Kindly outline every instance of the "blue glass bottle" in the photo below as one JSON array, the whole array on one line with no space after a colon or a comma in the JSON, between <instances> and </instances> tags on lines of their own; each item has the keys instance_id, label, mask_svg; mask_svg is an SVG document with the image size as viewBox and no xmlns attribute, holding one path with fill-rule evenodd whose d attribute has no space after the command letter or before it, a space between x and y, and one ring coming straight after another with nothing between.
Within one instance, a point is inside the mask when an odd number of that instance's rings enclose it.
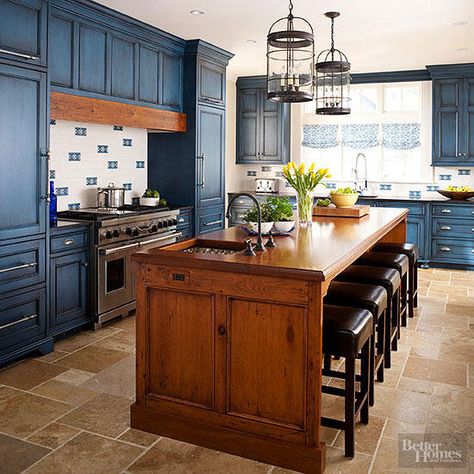
<instances>
[{"instance_id":1,"label":"blue glass bottle","mask_svg":"<svg viewBox=\"0 0 474 474\"><path fill-rule=\"evenodd\" d=\"M50 227L53 227L57 225L57 195L55 194L54 187L54 181L51 180L49 184L50 184L49 196L50 200L49 211Z\"/></svg>"}]
</instances>

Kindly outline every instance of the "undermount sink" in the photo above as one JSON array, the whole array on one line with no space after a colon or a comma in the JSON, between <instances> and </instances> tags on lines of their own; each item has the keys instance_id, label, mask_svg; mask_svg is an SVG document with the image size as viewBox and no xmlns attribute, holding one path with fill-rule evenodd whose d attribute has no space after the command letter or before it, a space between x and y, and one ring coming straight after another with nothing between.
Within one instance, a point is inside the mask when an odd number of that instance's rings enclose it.
<instances>
[{"instance_id":1,"label":"undermount sink","mask_svg":"<svg viewBox=\"0 0 474 474\"><path fill-rule=\"evenodd\" d=\"M244 250L246 246L244 242L226 241L202 239L198 238L199 239L193 239L176 244L173 244L164 250L177 251L186 254L197 254L220 255L230 255Z\"/></svg>"}]
</instances>

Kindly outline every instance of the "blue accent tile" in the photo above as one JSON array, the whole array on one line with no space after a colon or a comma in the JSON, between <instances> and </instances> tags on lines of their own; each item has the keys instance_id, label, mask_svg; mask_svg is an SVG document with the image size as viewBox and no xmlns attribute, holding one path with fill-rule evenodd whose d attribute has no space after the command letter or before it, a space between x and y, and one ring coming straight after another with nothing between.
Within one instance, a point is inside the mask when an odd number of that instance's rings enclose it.
<instances>
[{"instance_id":1,"label":"blue accent tile","mask_svg":"<svg viewBox=\"0 0 474 474\"><path fill-rule=\"evenodd\" d=\"M123 131L123 126L115 125L113 127L114 132L115 131Z\"/></svg>"},{"instance_id":2,"label":"blue accent tile","mask_svg":"<svg viewBox=\"0 0 474 474\"><path fill-rule=\"evenodd\" d=\"M421 198L421 191L409 191L409 198L413 199L417 199Z\"/></svg>"},{"instance_id":3,"label":"blue accent tile","mask_svg":"<svg viewBox=\"0 0 474 474\"><path fill-rule=\"evenodd\" d=\"M379 184L379 190L382 191L391 191L392 189L392 184Z\"/></svg>"},{"instance_id":4,"label":"blue accent tile","mask_svg":"<svg viewBox=\"0 0 474 474\"><path fill-rule=\"evenodd\" d=\"M327 189L336 189L336 183L328 182L325 183Z\"/></svg>"},{"instance_id":5,"label":"blue accent tile","mask_svg":"<svg viewBox=\"0 0 474 474\"><path fill-rule=\"evenodd\" d=\"M76 210L80 209L80 203L71 203L69 204L68 205L68 209L71 210Z\"/></svg>"},{"instance_id":6,"label":"blue accent tile","mask_svg":"<svg viewBox=\"0 0 474 474\"><path fill-rule=\"evenodd\" d=\"M139 169L144 169L145 167L145 162L143 161L136 161L136 168Z\"/></svg>"},{"instance_id":7,"label":"blue accent tile","mask_svg":"<svg viewBox=\"0 0 474 474\"><path fill-rule=\"evenodd\" d=\"M132 190L132 183L123 183L123 186L126 191L128 191Z\"/></svg>"},{"instance_id":8,"label":"blue accent tile","mask_svg":"<svg viewBox=\"0 0 474 474\"><path fill-rule=\"evenodd\" d=\"M57 186L56 191L57 196L68 196L69 194L69 188L67 187L58 187Z\"/></svg>"},{"instance_id":9,"label":"blue accent tile","mask_svg":"<svg viewBox=\"0 0 474 474\"><path fill-rule=\"evenodd\" d=\"M250 177L255 177L257 176L257 172L255 171L247 171L247 176Z\"/></svg>"},{"instance_id":10,"label":"blue accent tile","mask_svg":"<svg viewBox=\"0 0 474 474\"><path fill-rule=\"evenodd\" d=\"M283 172L279 171L278 170L275 174L276 177L283 177Z\"/></svg>"},{"instance_id":11,"label":"blue accent tile","mask_svg":"<svg viewBox=\"0 0 474 474\"><path fill-rule=\"evenodd\" d=\"M470 176L471 174L471 170L469 169L458 169L458 175L466 176Z\"/></svg>"},{"instance_id":12,"label":"blue accent tile","mask_svg":"<svg viewBox=\"0 0 474 474\"><path fill-rule=\"evenodd\" d=\"M426 191L430 192L434 192L438 190L439 188L439 186L437 185L428 185L427 184Z\"/></svg>"},{"instance_id":13,"label":"blue accent tile","mask_svg":"<svg viewBox=\"0 0 474 474\"><path fill-rule=\"evenodd\" d=\"M75 135L78 136L86 136L87 134L87 128L81 127L75 127Z\"/></svg>"},{"instance_id":14,"label":"blue accent tile","mask_svg":"<svg viewBox=\"0 0 474 474\"><path fill-rule=\"evenodd\" d=\"M50 125L54 125L52 126L56 125L56 120L54 119L50 119Z\"/></svg>"},{"instance_id":15,"label":"blue accent tile","mask_svg":"<svg viewBox=\"0 0 474 474\"><path fill-rule=\"evenodd\" d=\"M439 180L444 181L451 181L452 177L452 175L448 174L440 174L439 176Z\"/></svg>"},{"instance_id":16,"label":"blue accent tile","mask_svg":"<svg viewBox=\"0 0 474 474\"><path fill-rule=\"evenodd\" d=\"M123 139L123 146L126 147L132 147L132 139Z\"/></svg>"},{"instance_id":17,"label":"blue accent tile","mask_svg":"<svg viewBox=\"0 0 474 474\"><path fill-rule=\"evenodd\" d=\"M262 166L261 169L262 172L270 172L272 171L272 167L270 166Z\"/></svg>"},{"instance_id":18,"label":"blue accent tile","mask_svg":"<svg viewBox=\"0 0 474 474\"><path fill-rule=\"evenodd\" d=\"M140 198L138 197L132 197L132 205L139 205L140 203Z\"/></svg>"},{"instance_id":19,"label":"blue accent tile","mask_svg":"<svg viewBox=\"0 0 474 474\"><path fill-rule=\"evenodd\" d=\"M98 145L97 148L97 153L108 153L108 145Z\"/></svg>"},{"instance_id":20,"label":"blue accent tile","mask_svg":"<svg viewBox=\"0 0 474 474\"><path fill-rule=\"evenodd\" d=\"M108 161L107 165L108 169L118 169L118 161Z\"/></svg>"},{"instance_id":21,"label":"blue accent tile","mask_svg":"<svg viewBox=\"0 0 474 474\"><path fill-rule=\"evenodd\" d=\"M68 155L68 160L71 161L81 161L81 153L79 152L69 152Z\"/></svg>"},{"instance_id":22,"label":"blue accent tile","mask_svg":"<svg viewBox=\"0 0 474 474\"><path fill-rule=\"evenodd\" d=\"M97 177L86 177L86 185L89 186L93 185L97 185Z\"/></svg>"},{"instance_id":23,"label":"blue accent tile","mask_svg":"<svg viewBox=\"0 0 474 474\"><path fill-rule=\"evenodd\" d=\"M49 173L49 179L55 179L56 177L56 171L54 170L50 170Z\"/></svg>"}]
</instances>

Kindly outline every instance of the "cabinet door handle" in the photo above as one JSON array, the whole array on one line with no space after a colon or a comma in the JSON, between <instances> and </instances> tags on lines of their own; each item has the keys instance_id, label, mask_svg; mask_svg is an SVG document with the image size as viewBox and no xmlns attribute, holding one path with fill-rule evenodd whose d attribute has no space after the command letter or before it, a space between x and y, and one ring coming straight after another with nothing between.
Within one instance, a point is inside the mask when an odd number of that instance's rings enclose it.
<instances>
[{"instance_id":1,"label":"cabinet door handle","mask_svg":"<svg viewBox=\"0 0 474 474\"><path fill-rule=\"evenodd\" d=\"M35 60L39 60L41 58L38 56L21 53L14 51L5 49L1 48L3 49L0 49L0 53L7 54L8 54L25 59Z\"/></svg>"},{"instance_id":2,"label":"cabinet door handle","mask_svg":"<svg viewBox=\"0 0 474 474\"><path fill-rule=\"evenodd\" d=\"M6 329L7 328L35 318L37 317L37 314L33 314L31 315L22 317L22 318L16 321L5 324L0 326L0 330Z\"/></svg>"},{"instance_id":3,"label":"cabinet door handle","mask_svg":"<svg viewBox=\"0 0 474 474\"><path fill-rule=\"evenodd\" d=\"M451 248L447 247L440 247L440 249L439 250L443 252L450 252L451 250Z\"/></svg>"},{"instance_id":4,"label":"cabinet door handle","mask_svg":"<svg viewBox=\"0 0 474 474\"><path fill-rule=\"evenodd\" d=\"M449 226L444 225L439 228L442 230L451 230L451 227Z\"/></svg>"},{"instance_id":5,"label":"cabinet door handle","mask_svg":"<svg viewBox=\"0 0 474 474\"><path fill-rule=\"evenodd\" d=\"M208 222L203 223L204 226L208 226L217 225L222 223L222 220L218 220L214 221Z\"/></svg>"},{"instance_id":6,"label":"cabinet door handle","mask_svg":"<svg viewBox=\"0 0 474 474\"><path fill-rule=\"evenodd\" d=\"M185 219L183 217L179 217L178 220L179 223L181 223L185 222Z\"/></svg>"},{"instance_id":7,"label":"cabinet door handle","mask_svg":"<svg viewBox=\"0 0 474 474\"><path fill-rule=\"evenodd\" d=\"M220 335L224 335L226 334L226 330L225 326L221 325L218 327L218 331Z\"/></svg>"},{"instance_id":8,"label":"cabinet door handle","mask_svg":"<svg viewBox=\"0 0 474 474\"><path fill-rule=\"evenodd\" d=\"M72 238L68 239L65 239L62 243L63 246L70 246L75 244L77 242L73 239Z\"/></svg>"},{"instance_id":9,"label":"cabinet door handle","mask_svg":"<svg viewBox=\"0 0 474 474\"><path fill-rule=\"evenodd\" d=\"M443 209L442 208L441 213L451 213L451 210L449 209Z\"/></svg>"},{"instance_id":10,"label":"cabinet door handle","mask_svg":"<svg viewBox=\"0 0 474 474\"><path fill-rule=\"evenodd\" d=\"M30 262L32 263L27 263L16 266L3 269L0 269L0 274L9 272L22 269L27 268L35 267L37 264L37 262Z\"/></svg>"},{"instance_id":11,"label":"cabinet door handle","mask_svg":"<svg viewBox=\"0 0 474 474\"><path fill-rule=\"evenodd\" d=\"M198 168L198 182L197 186L203 188L204 188L205 183L204 182L204 155L201 155L196 158L199 160L200 160L200 164Z\"/></svg>"},{"instance_id":12,"label":"cabinet door handle","mask_svg":"<svg viewBox=\"0 0 474 474\"><path fill-rule=\"evenodd\" d=\"M87 268L89 264L87 263L89 262L82 262L81 265L82 267Z\"/></svg>"}]
</instances>

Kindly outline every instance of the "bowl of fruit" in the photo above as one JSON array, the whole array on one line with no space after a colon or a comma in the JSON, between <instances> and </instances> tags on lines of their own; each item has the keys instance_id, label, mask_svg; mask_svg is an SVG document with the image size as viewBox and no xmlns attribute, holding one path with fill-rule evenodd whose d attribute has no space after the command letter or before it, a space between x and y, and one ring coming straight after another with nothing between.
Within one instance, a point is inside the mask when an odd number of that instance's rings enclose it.
<instances>
[{"instance_id":1,"label":"bowl of fruit","mask_svg":"<svg viewBox=\"0 0 474 474\"><path fill-rule=\"evenodd\" d=\"M445 189L438 189L438 192L442 195L450 199L455 200L466 200L474 197L474 189L467 186L449 186Z\"/></svg>"},{"instance_id":2,"label":"bowl of fruit","mask_svg":"<svg viewBox=\"0 0 474 474\"><path fill-rule=\"evenodd\" d=\"M160 198L160 194L157 190L151 189L146 189L145 193L143 195L140 199L140 204L144 206L152 206L156 207L159 206Z\"/></svg>"},{"instance_id":3,"label":"bowl of fruit","mask_svg":"<svg viewBox=\"0 0 474 474\"><path fill-rule=\"evenodd\" d=\"M354 189L350 187L345 188L339 188L335 190L330 192L330 198L333 204L338 208L349 208L355 205L360 195Z\"/></svg>"}]
</instances>

